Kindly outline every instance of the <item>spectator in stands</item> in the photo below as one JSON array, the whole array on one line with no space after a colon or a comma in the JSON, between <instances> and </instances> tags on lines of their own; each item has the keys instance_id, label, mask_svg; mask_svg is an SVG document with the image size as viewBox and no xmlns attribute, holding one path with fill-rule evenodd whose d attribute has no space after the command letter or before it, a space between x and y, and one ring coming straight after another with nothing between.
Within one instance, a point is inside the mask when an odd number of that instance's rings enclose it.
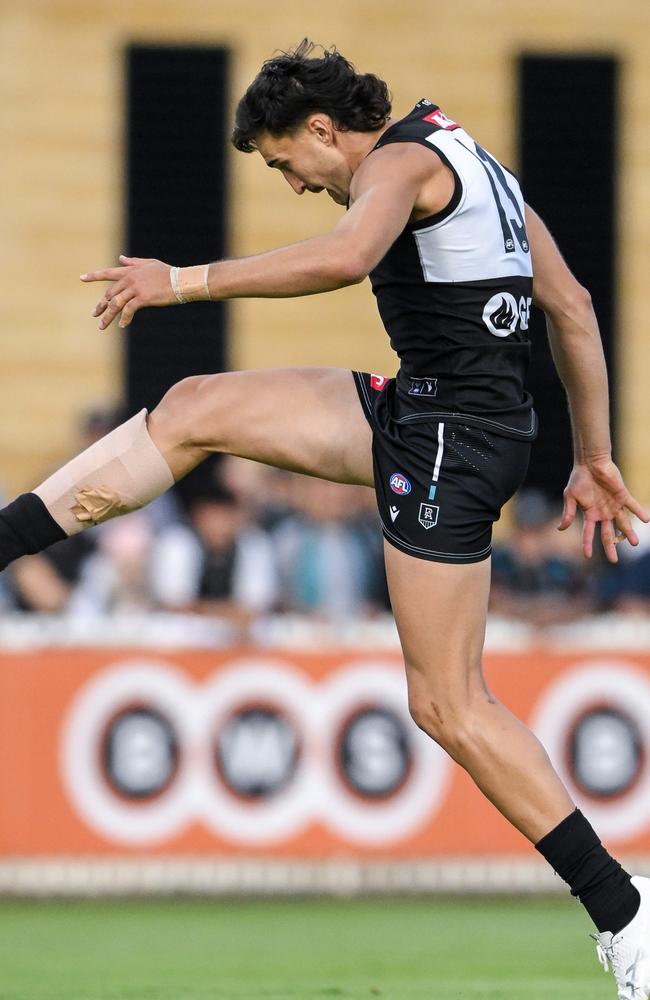
<instances>
[{"instance_id":1,"label":"spectator in stands","mask_svg":"<svg viewBox=\"0 0 650 1000\"><path fill-rule=\"evenodd\" d=\"M607 564L604 568L599 582L598 593L601 609L638 616L646 616L650 614L650 526L640 522L637 529L639 543L638 547L623 545L619 546L619 563L615 565Z\"/></svg>"},{"instance_id":2,"label":"spectator in stands","mask_svg":"<svg viewBox=\"0 0 650 1000\"><path fill-rule=\"evenodd\" d=\"M342 618L367 614L385 606L381 586L377 578L380 572L377 545L379 537L376 510L370 511L359 499L359 492L352 487L305 477L297 477L294 482L294 503L296 514L282 521L272 533L280 574L282 609L289 612L312 613L327 618Z\"/></svg>"},{"instance_id":3,"label":"spectator in stands","mask_svg":"<svg viewBox=\"0 0 650 1000\"><path fill-rule=\"evenodd\" d=\"M389 613L391 608L385 569L383 536L378 516L374 491L364 486L347 486L351 502L350 519L351 524L364 541L368 562L367 588L368 608L369 613Z\"/></svg>"},{"instance_id":4,"label":"spectator in stands","mask_svg":"<svg viewBox=\"0 0 650 1000\"><path fill-rule=\"evenodd\" d=\"M580 528L576 522L562 534L556 530L560 519L560 508L554 505L539 490L522 490L515 496L512 506L512 529L506 541L493 548L490 612L520 619L541 627L575 620L593 611L595 601L589 564L582 558Z\"/></svg>"},{"instance_id":5,"label":"spectator in stands","mask_svg":"<svg viewBox=\"0 0 650 1000\"><path fill-rule=\"evenodd\" d=\"M224 616L244 630L253 616L269 612L275 605L278 593L276 569L270 540L262 530L249 522L231 490L225 486L216 484L208 490L194 496L189 503L189 525L172 525L161 532L154 547L151 570L154 592L159 606L171 610Z\"/></svg>"},{"instance_id":6,"label":"spectator in stands","mask_svg":"<svg viewBox=\"0 0 650 1000\"><path fill-rule=\"evenodd\" d=\"M227 455L222 458L217 478L235 495L238 504L250 522L268 531L276 526L286 517L293 513L292 496L296 474L281 469L277 469L235 456Z\"/></svg>"},{"instance_id":7,"label":"spectator in stands","mask_svg":"<svg viewBox=\"0 0 650 1000\"><path fill-rule=\"evenodd\" d=\"M150 520L143 511L135 511L126 518L106 522L98 536L97 549L84 561L78 582L72 589L67 607L68 614L78 616L140 613L152 610L155 606L154 592L151 581L151 560L153 551L154 535Z\"/></svg>"}]
</instances>

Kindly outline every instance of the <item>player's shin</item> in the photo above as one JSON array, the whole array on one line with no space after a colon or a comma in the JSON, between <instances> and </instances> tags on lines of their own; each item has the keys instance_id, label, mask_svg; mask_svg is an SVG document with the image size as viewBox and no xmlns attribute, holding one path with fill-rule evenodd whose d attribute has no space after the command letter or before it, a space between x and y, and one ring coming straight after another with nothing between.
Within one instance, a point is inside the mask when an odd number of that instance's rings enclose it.
<instances>
[{"instance_id":1,"label":"player's shin","mask_svg":"<svg viewBox=\"0 0 650 1000\"><path fill-rule=\"evenodd\" d=\"M173 485L174 479L167 463L153 441L147 429L147 411L143 410L70 461L31 492L20 496L0 512L0 570L20 556L37 552L62 539L91 526L142 507Z\"/></svg>"}]
</instances>

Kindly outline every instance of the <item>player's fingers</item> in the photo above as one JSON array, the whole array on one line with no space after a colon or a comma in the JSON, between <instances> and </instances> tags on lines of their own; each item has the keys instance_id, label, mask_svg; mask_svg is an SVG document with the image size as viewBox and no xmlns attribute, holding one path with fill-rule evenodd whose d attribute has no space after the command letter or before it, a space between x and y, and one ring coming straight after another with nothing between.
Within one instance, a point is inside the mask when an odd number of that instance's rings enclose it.
<instances>
[{"instance_id":1,"label":"player's fingers","mask_svg":"<svg viewBox=\"0 0 650 1000\"><path fill-rule=\"evenodd\" d=\"M617 540L614 525L611 520L604 520L600 522L601 538L604 552L609 562L614 563L618 562L618 555L616 549Z\"/></svg>"},{"instance_id":2,"label":"player's fingers","mask_svg":"<svg viewBox=\"0 0 650 1000\"><path fill-rule=\"evenodd\" d=\"M627 511L624 507L614 516L614 522L616 530L615 537L615 545L626 539L634 546L638 545L639 541L637 534L632 526L631 520Z\"/></svg>"},{"instance_id":3,"label":"player's fingers","mask_svg":"<svg viewBox=\"0 0 650 1000\"><path fill-rule=\"evenodd\" d=\"M112 296L109 304L111 308L115 310L116 313L121 311L129 301L135 298L135 291L128 289L122 291L114 296Z\"/></svg>"},{"instance_id":4,"label":"player's fingers","mask_svg":"<svg viewBox=\"0 0 650 1000\"><path fill-rule=\"evenodd\" d=\"M94 308L92 314L95 318L103 314L110 304L111 298L110 294L107 292L99 301Z\"/></svg>"},{"instance_id":5,"label":"player's fingers","mask_svg":"<svg viewBox=\"0 0 650 1000\"><path fill-rule=\"evenodd\" d=\"M83 282L106 281L116 281L120 279L124 273L124 267L112 267L82 274L80 278Z\"/></svg>"},{"instance_id":6,"label":"player's fingers","mask_svg":"<svg viewBox=\"0 0 650 1000\"><path fill-rule=\"evenodd\" d=\"M633 497L629 493L625 500L625 507L641 520L642 522L647 523L650 521L650 516L643 506Z\"/></svg>"},{"instance_id":7,"label":"player's fingers","mask_svg":"<svg viewBox=\"0 0 650 1000\"><path fill-rule=\"evenodd\" d=\"M122 313L119 324L120 328L125 328L130 325L134 315L141 307L141 302L137 297L133 297L128 303L122 311Z\"/></svg>"},{"instance_id":8,"label":"player's fingers","mask_svg":"<svg viewBox=\"0 0 650 1000\"><path fill-rule=\"evenodd\" d=\"M113 321L118 312L108 306L99 322L98 327L101 330L105 330Z\"/></svg>"},{"instance_id":9,"label":"player's fingers","mask_svg":"<svg viewBox=\"0 0 650 1000\"><path fill-rule=\"evenodd\" d=\"M595 530L595 520L587 515L584 518L582 544L583 542L583 553L586 558L591 558L593 550L593 542Z\"/></svg>"},{"instance_id":10,"label":"player's fingers","mask_svg":"<svg viewBox=\"0 0 650 1000\"><path fill-rule=\"evenodd\" d=\"M114 297L108 302L107 307L99 323L99 329L106 329L124 307L129 300L135 296L134 292L127 289Z\"/></svg>"},{"instance_id":11,"label":"player's fingers","mask_svg":"<svg viewBox=\"0 0 650 1000\"><path fill-rule=\"evenodd\" d=\"M569 527L575 518L577 507L576 500L570 495L565 495L562 518L558 526L558 530L562 531Z\"/></svg>"},{"instance_id":12,"label":"player's fingers","mask_svg":"<svg viewBox=\"0 0 650 1000\"><path fill-rule=\"evenodd\" d=\"M127 283L125 279L113 283L107 288L103 296L94 308L92 315L96 317L102 314L113 299L127 287Z\"/></svg>"},{"instance_id":13,"label":"player's fingers","mask_svg":"<svg viewBox=\"0 0 650 1000\"><path fill-rule=\"evenodd\" d=\"M120 254L119 257L120 262L129 266L140 264L144 264L152 262L153 259L134 257L129 257L123 254Z\"/></svg>"}]
</instances>

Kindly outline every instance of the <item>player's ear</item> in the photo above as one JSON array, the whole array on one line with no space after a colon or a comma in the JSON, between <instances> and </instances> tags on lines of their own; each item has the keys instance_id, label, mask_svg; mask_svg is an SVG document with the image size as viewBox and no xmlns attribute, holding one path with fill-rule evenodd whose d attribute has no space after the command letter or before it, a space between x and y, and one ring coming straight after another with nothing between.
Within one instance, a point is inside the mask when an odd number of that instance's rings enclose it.
<instances>
[{"instance_id":1,"label":"player's ear","mask_svg":"<svg viewBox=\"0 0 650 1000\"><path fill-rule=\"evenodd\" d=\"M309 116L306 123L306 127L311 134L326 145L333 145L334 126L330 116L321 113L317 113Z\"/></svg>"}]
</instances>

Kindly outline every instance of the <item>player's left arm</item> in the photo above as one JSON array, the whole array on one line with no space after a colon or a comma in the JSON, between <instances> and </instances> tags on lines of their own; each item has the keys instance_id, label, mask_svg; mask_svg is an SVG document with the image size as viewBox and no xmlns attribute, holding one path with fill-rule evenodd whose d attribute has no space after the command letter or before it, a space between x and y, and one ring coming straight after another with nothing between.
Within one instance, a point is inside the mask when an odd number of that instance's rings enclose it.
<instances>
[{"instance_id":1,"label":"player's left arm","mask_svg":"<svg viewBox=\"0 0 650 1000\"><path fill-rule=\"evenodd\" d=\"M304 296L333 290L362 281L381 259L406 225L423 184L429 182L436 159L418 146L408 144L385 147L363 161L353 178L353 204L331 232L297 243L245 258L218 261L209 264L206 276L208 288L194 297L216 300L242 297L281 297ZM140 307L177 304L170 280L171 266L158 260L120 257L123 266L95 271L82 276L83 281L110 281L111 285L95 308L94 315L101 316L100 328L106 328L120 312L120 326L126 327Z\"/></svg>"},{"instance_id":2,"label":"player's left arm","mask_svg":"<svg viewBox=\"0 0 650 1000\"><path fill-rule=\"evenodd\" d=\"M617 562L616 543L626 538L634 546L639 540L631 524L631 512L647 523L648 514L628 490L617 467L612 460L609 424L609 405L607 372L598 325L589 294L579 283L568 268L546 226L530 207L526 205L526 226L532 254L534 278L533 299L545 312L550 345L554 362L567 394L573 434L574 464L564 495L564 512L559 526L562 531L572 523L578 507L584 512L583 553L591 557L596 524L600 523L601 538L606 556L612 562Z\"/></svg>"}]
</instances>

